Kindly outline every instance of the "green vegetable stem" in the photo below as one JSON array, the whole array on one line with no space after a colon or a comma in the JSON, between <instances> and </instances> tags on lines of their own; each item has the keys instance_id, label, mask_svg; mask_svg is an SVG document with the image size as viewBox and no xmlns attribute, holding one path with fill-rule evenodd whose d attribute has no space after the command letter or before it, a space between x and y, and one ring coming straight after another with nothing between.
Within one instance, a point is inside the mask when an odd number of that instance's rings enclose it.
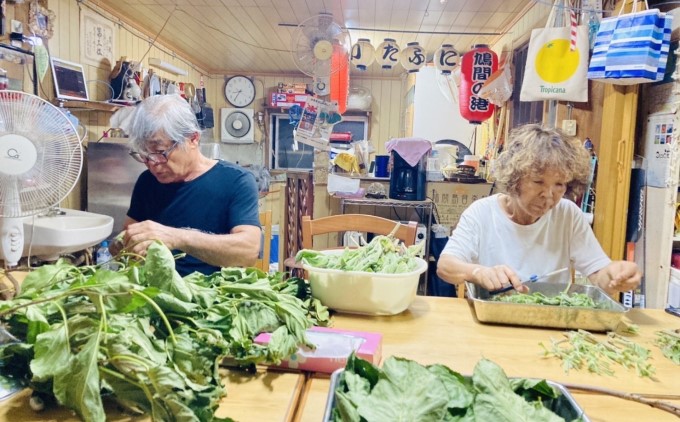
<instances>
[{"instance_id":1,"label":"green vegetable stem","mask_svg":"<svg viewBox=\"0 0 680 422\"><path fill-rule=\"evenodd\" d=\"M149 414L154 421L218 421L214 414L225 392L217 367L226 358L241 365L251 366L257 363L278 363L304 345L310 345L304 331L313 325L326 325L329 321L328 310L312 296L309 287L302 279L285 279L282 273L269 275L255 268L227 268L208 276L198 273L182 278L175 271L173 254L159 241L149 247L145 261L127 257L115 271L90 267L75 267L62 261L41 267L28 275L14 299L0 303L0 316L11 333L21 341L0 346L0 366L5 373L72 409L85 421L102 421L106 419L102 398L108 395L129 411ZM266 345L254 344L254 337L263 332L272 332L272 340Z\"/></svg>"},{"instance_id":2,"label":"green vegetable stem","mask_svg":"<svg viewBox=\"0 0 680 422\"><path fill-rule=\"evenodd\" d=\"M296 255L295 259L313 267L349 271L359 271L379 273L403 273L415 270L418 264L415 258L423 253L424 247L424 242L407 247L400 241L391 236L382 236L376 236L365 246L353 249L345 248L342 254L335 255L307 249L300 250Z\"/></svg>"},{"instance_id":3,"label":"green vegetable stem","mask_svg":"<svg viewBox=\"0 0 680 422\"><path fill-rule=\"evenodd\" d=\"M600 340L594 335L584 330L566 332L564 340L552 340L549 347L540 342L540 346L544 349L544 357L556 357L562 360L562 367L566 373L573 369L587 369L590 373L609 375L614 375L613 365L618 365L627 368L634 368L639 377L653 378L656 369L650 362L650 351L634 342L618 334L612 332L608 333L606 339Z\"/></svg>"},{"instance_id":4,"label":"green vegetable stem","mask_svg":"<svg viewBox=\"0 0 680 422\"><path fill-rule=\"evenodd\" d=\"M657 337L655 343L661 350L664 355L665 356L676 364L680 365L680 329L676 330L665 330L656 332Z\"/></svg>"}]
</instances>

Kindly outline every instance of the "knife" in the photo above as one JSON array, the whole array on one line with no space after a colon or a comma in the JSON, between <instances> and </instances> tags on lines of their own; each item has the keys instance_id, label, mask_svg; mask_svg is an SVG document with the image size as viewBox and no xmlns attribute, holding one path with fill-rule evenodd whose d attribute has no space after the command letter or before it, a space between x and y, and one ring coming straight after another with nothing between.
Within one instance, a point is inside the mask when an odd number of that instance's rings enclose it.
<instances>
[{"instance_id":1,"label":"knife","mask_svg":"<svg viewBox=\"0 0 680 422\"><path fill-rule=\"evenodd\" d=\"M540 276L534 275L530 276L528 280L522 282L522 284L534 283L538 281L538 280L542 280L553 276L569 270L569 267L565 267L560 269L552 271L553 272L546 273ZM505 292L514 289L514 286L512 284L493 291L489 291L489 295L491 296Z\"/></svg>"}]
</instances>

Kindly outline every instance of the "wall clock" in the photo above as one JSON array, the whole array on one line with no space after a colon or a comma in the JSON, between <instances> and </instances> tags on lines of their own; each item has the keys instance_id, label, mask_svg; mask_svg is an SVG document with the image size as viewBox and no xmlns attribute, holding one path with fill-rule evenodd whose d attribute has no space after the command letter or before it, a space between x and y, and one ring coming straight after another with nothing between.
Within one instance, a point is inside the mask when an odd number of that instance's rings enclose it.
<instances>
[{"instance_id":1,"label":"wall clock","mask_svg":"<svg viewBox=\"0 0 680 422\"><path fill-rule=\"evenodd\" d=\"M254 101L256 93L255 90L255 86L253 80L243 75L237 75L228 79L225 84L225 90L224 92L226 100L235 107L242 108L248 106Z\"/></svg>"}]
</instances>

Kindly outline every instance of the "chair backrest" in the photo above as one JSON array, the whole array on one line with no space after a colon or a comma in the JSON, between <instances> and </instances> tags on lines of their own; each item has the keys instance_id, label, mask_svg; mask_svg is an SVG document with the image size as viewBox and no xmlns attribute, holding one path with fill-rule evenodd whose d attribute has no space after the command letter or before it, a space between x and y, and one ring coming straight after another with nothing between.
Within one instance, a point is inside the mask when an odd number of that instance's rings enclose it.
<instances>
[{"instance_id":1,"label":"chair backrest","mask_svg":"<svg viewBox=\"0 0 680 422\"><path fill-rule=\"evenodd\" d=\"M386 235L392 232L398 222L377 216L361 214L341 214L316 219L312 220L309 216L302 216L302 247L306 249L313 249L313 236L323 234L344 231L354 231L371 233L381 235ZM399 239L407 246L415 245L416 237L416 233L418 224L414 221L411 221L406 224L401 223L394 236Z\"/></svg>"},{"instance_id":2,"label":"chair backrest","mask_svg":"<svg viewBox=\"0 0 680 422\"><path fill-rule=\"evenodd\" d=\"M269 210L259 213L259 218L263 233L263 241L261 247L261 259L257 259L255 266L265 272L269 271L271 239L272 223L272 211Z\"/></svg>"}]
</instances>

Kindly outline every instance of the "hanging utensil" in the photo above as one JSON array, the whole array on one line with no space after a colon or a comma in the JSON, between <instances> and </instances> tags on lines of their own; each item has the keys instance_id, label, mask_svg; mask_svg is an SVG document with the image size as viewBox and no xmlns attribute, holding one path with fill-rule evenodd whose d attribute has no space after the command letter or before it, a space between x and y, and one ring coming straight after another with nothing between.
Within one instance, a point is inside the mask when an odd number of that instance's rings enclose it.
<instances>
[{"instance_id":1,"label":"hanging utensil","mask_svg":"<svg viewBox=\"0 0 680 422\"><path fill-rule=\"evenodd\" d=\"M537 281L546 279L556 275L570 270L570 267L566 267L541 275L542 276L533 275L527 280L521 283L523 285L528 285L537 282ZM514 289L514 285L510 284L510 285L489 292L490 296L496 295Z\"/></svg>"}]
</instances>

